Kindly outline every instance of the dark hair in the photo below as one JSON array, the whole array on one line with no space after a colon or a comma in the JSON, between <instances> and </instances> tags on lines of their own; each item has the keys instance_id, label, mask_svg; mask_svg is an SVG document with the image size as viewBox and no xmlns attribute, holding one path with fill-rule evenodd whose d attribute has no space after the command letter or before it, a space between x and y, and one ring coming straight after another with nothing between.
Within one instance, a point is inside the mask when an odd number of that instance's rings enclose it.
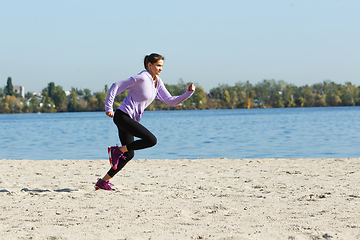
<instances>
[{"instance_id":1,"label":"dark hair","mask_svg":"<svg viewBox=\"0 0 360 240\"><path fill-rule=\"evenodd\" d=\"M164 57L156 53L151 53L153 54L147 55L145 56L144 61L144 66L147 71L148 69L148 63L152 63L153 64L159 61L160 60L165 60Z\"/></svg>"}]
</instances>

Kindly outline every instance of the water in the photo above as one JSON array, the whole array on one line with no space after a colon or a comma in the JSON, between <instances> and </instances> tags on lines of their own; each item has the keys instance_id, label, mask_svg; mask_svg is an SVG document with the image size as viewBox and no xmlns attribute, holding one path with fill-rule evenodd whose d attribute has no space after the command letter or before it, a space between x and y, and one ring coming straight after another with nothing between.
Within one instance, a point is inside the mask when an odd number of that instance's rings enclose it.
<instances>
[{"instance_id":1,"label":"water","mask_svg":"<svg viewBox=\"0 0 360 240\"><path fill-rule=\"evenodd\" d=\"M141 123L157 136L158 144L153 148L137 151L134 159L220 158L333 158L360 157L360 107L331 107L327 108L298 108L276 109L244 109L222 110L184 111L162 111L146 112ZM102 112L89 112L85 113L22 114L0 115L0 159L36 159L40 160L67 159L107 159L107 146L119 143L116 125Z\"/></svg>"}]
</instances>

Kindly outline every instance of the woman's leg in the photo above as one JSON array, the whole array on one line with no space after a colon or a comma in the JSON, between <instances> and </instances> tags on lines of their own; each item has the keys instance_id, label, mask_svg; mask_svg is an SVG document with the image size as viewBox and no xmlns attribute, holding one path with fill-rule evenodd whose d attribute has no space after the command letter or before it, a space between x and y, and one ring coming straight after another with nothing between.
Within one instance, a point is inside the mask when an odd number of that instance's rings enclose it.
<instances>
[{"instance_id":1,"label":"woman's leg","mask_svg":"<svg viewBox=\"0 0 360 240\"><path fill-rule=\"evenodd\" d=\"M134 137L134 136L140 139L135 141L134 140L133 138L130 143L123 144L123 141L121 145L126 146L127 150L130 151L138 150L148 148L153 146L156 145L157 141L156 137L146 128L142 125L129 117L130 116L120 110L116 110L114 117L114 122L117 126L119 130L119 136L121 137L120 132L124 132Z\"/></svg>"},{"instance_id":2,"label":"woman's leg","mask_svg":"<svg viewBox=\"0 0 360 240\"><path fill-rule=\"evenodd\" d=\"M135 151L131 150L124 153L125 159L120 159L120 160L117 166L117 169L115 170L112 168L111 167L107 174L110 178L111 178L121 170L134 156L134 152ZM130 143L134 141L134 136L131 135L125 132L118 128L120 141L122 145L125 145ZM109 180L103 179L107 181Z\"/></svg>"},{"instance_id":3,"label":"woman's leg","mask_svg":"<svg viewBox=\"0 0 360 240\"><path fill-rule=\"evenodd\" d=\"M134 150L142 149L154 146L157 142L156 137L147 129L139 123L132 119L126 114L120 110L116 110L114 117L114 122L118 128L119 136L122 147L125 147L128 151L123 154L127 158L124 160L120 160L116 170L112 168L108 171L107 175L102 180L108 181L126 165L134 156ZM134 136L141 139L134 141Z\"/></svg>"}]
</instances>

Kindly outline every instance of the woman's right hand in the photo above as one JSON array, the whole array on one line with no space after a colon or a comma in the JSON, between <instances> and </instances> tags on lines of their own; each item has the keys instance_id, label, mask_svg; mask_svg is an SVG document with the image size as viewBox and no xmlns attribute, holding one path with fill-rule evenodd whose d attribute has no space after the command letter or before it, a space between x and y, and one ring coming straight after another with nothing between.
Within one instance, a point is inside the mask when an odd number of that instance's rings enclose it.
<instances>
[{"instance_id":1,"label":"woman's right hand","mask_svg":"<svg viewBox=\"0 0 360 240\"><path fill-rule=\"evenodd\" d=\"M114 114L113 111L109 112L106 112L106 115L111 118L115 115Z\"/></svg>"},{"instance_id":2,"label":"woman's right hand","mask_svg":"<svg viewBox=\"0 0 360 240\"><path fill-rule=\"evenodd\" d=\"M188 88L189 91L195 91L195 87L193 83L192 82Z\"/></svg>"}]
</instances>

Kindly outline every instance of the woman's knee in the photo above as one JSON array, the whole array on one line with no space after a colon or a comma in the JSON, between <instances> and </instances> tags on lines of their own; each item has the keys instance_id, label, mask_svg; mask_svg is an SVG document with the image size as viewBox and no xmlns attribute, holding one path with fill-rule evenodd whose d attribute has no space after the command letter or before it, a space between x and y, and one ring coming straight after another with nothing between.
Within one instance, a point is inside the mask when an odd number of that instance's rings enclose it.
<instances>
[{"instance_id":1,"label":"woman's knee","mask_svg":"<svg viewBox=\"0 0 360 240\"><path fill-rule=\"evenodd\" d=\"M157 139L153 134L149 139L149 143L150 147L155 146L157 143Z\"/></svg>"}]
</instances>

